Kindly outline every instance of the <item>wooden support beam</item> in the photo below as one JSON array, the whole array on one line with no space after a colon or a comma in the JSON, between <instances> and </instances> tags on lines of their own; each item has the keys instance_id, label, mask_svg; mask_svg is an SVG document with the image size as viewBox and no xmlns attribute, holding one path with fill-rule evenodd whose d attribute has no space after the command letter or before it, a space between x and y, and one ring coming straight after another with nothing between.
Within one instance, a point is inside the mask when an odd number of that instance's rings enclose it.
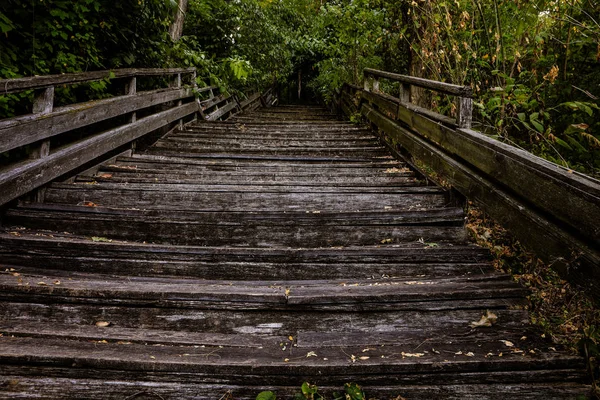
<instances>
[{"instance_id":1,"label":"wooden support beam","mask_svg":"<svg viewBox=\"0 0 600 400\"><path fill-rule=\"evenodd\" d=\"M35 90L33 108L32 110L33 114L42 115L50 114L53 110L54 106L54 96L55 90L54 85L46 88ZM47 157L50 152L50 140L44 140L30 150L29 157L31 159L41 159ZM33 198L34 202L43 202L44 198L44 188L41 188L35 191Z\"/></svg>"},{"instance_id":2,"label":"wooden support beam","mask_svg":"<svg viewBox=\"0 0 600 400\"><path fill-rule=\"evenodd\" d=\"M463 128L467 129L471 128L472 122L473 102L472 98L460 97L457 100L457 115L456 122L459 128Z\"/></svg>"}]
</instances>

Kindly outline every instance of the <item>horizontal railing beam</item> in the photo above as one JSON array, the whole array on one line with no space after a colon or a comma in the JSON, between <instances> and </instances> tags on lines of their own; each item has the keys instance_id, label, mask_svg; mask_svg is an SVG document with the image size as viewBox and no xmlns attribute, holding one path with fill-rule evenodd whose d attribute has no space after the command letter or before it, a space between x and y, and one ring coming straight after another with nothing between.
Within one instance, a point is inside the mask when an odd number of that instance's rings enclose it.
<instances>
[{"instance_id":1,"label":"horizontal railing beam","mask_svg":"<svg viewBox=\"0 0 600 400\"><path fill-rule=\"evenodd\" d=\"M186 104L139 119L132 123L98 134L57 150L46 157L34 160L27 160L17 165L10 166L8 170L0 171L0 205L17 198L107 153L131 142L151 132L161 128L196 112L199 106L194 102Z\"/></svg>"},{"instance_id":2,"label":"horizontal railing beam","mask_svg":"<svg viewBox=\"0 0 600 400\"><path fill-rule=\"evenodd\" d=\"M155 91L143 92L106 99L72 105L59 108L48 114L31 114L11 119L0 123L0 153L82 127L111 118L140 110L149 107L168 102L193 97L193 92L191 88L177 88L173 89L160 89Z\"/></svg>"},{"instance_id":3,"label":"horizontal railing beam","mask_svg":"<svg viewBox=\"0 0 600 400\"><path fill-rule=\"evenodd\" d=\"M197 70L194 68L144 68L140 69L126 69L108 70L78 73L27 77L12 79L4 79L0 80L0 95L35 89L40 89L53 86L78 84L97 81L107 79L112 79L139 76L166 76L180 74L193 74Z\"/></svg>"},{"instance_id":4,"label":"horizontal railing beam","mask_svg":"<svg viewBox=\"0 0 600 400\"><path fill-rule=\"evenodd\" d=\"M461 97L472 98L474 97L472 88L468 86L463 86L421 78L398 74L369 68L364 69L365 78L368 76L384 78L391 80L440 92L447 94Z\"/></svg>"}]
</instances>

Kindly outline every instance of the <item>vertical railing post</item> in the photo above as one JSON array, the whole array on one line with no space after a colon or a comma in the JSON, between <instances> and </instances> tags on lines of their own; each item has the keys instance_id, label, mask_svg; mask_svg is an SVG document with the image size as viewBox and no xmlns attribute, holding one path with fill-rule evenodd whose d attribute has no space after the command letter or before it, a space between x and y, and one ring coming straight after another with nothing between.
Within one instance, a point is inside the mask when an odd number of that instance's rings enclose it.
<instances>
[{"instance_id":1,"label":"vertical railing post","mask_svg":"<svg viewBox=\"0 0 600 400\"><path fill-rule=\"evenodd\" d=\"M53 112L54 96L55 88L52 86L44 89L35 90L33 106L32 110L33 114L47 114ZM34 159L46 157L49 153L50 145L50 140L45 140L30 154L30 158Z\"/></svg>"},{"instance_id":2,"label":"vertical railing post","mask_svg":"<svg viewBox=\"0 0 600 400\"><path fill-rule=\"evenodd\" d=\"M197 74L196 70L193 70L190 75L191 82L190 82L192 87L194 91L194 96L196 96L197 83L196 78L197 78ZM198 106L198 112L194 113L194 121L198 121L201 116L203 120L203 117L200 105L200 99L198 98L193 99L197 102Z\"/></svg>"},{"instance_id":3,"label":"vertical railing post","mask_svg":"<svg viewBox=\"0 0 600 400\"><path fill-rule=\"evenodd\" d=\"M171 81L170 86L170 87L175 88L181 88L181 73L179 73L174 75ZM183 128L183 119L178 120L178 127L181 131ZM176 104L178 107L182 105L182 100L178 100Z\"/></svg>"},{"instance_id":4,"label":"vertical railing post","mask_svg":"<svg viewBox=\"0 0 600 400\"><path fill-rule=\"evenodd\" d=\"M370 92L370 79L371 79L370 75L366 75L365 73L364 80L364 88L363 86L364 91L369 92Z\"/></svg>"},{"instance_id":5,"label":"vertical railing post","mask_svg":"<svg viewBox=\"0 0 600 400\"><path fill-rule=\"evenodd\" d=\"M135 76L131 77L130 77L125 86L125 94L128 95L135 95L137 92L137 79ZM136 112L132 112L130 115L130 121L131 123L136 122L137 118L137 116Z\"/></svg>"},{"instance_id":6,"label":"vertical railing post","mask_svg":"<svg viewBox=\"0 0 600 400\"><path fill-rule=\"evenodd\" d=\"M137 92L137 76L132 76L127 80L125 87L125 95L135 95ZM135 151L136 147L136 142L134 141L130 143L130 148L127 152L129 156L132 156ZM137 120L137 114L135 111L129 114L129 123L135 123Z\"/></svg>"},{"instance_id":7,"label":"vertical railing post","mask_svg":"<svg viewBox=\"0 0 600 400\"><path fill-rule=\"evenodd\" d=\"M400 99L402 103L406 103L407 104L411 102L411 88L410 84L402 83L400 87Z\"/></svg>"},{"instance_id":8,"label":"vertical railing post","mask_svg":"<svg viewBox=\"0 0 600 400\"><path fill-rule=\"evenodd\" d=\"M32 110L32 114L48 114L53 111L55 90L54 86L52 86L34 91L34 100ZM47 157L50 152L50 140L43 140L37 147L33 148L29 155L29 159L38 159ZM41 202L44 200L45 188L40 188L35 191L33 202Z\"/></svg>"},{"instance_id":9,"label":"vertical railing post","mask_svg":"<svg viewBox=\"0 0 600 400\"><path fill-rule=\"evenodd\" d=\"M372 91L376 93L380 92L379 85L379 79L378 77L374 77L373 80L373 86Z\"/></svg>"},{"instance_id":10,"label":"vertical railing post","mask_svg":"<svg viewBox=\"0 0 600 400\"><path fill-rule=\"evenodd\" d=\"M456 122L459 128L463 128L467 129L471 128L472 122L473 102L471 98L465 97L457 97L457 113Z\"/></svg>"}]
</instances>

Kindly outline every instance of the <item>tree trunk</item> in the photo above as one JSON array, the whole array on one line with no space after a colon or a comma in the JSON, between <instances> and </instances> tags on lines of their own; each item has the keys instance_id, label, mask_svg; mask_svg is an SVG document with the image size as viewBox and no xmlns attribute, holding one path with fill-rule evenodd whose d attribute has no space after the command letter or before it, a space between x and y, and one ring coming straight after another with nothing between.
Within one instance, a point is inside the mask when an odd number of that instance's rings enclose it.
<instances>
[{"instance_id":1,"label":"tree trunk","mask_svg":"<svg viewBox=\"0 0 600 400\"><path fill-rule=\"evenodd\" d=\"M174 20L169 29L169 34L171 38L174 42L178 41L182 35L185 18L186 10L187 10L188 0L178 0L178 3L176 11Z\"/></svg>"}]
</instances>

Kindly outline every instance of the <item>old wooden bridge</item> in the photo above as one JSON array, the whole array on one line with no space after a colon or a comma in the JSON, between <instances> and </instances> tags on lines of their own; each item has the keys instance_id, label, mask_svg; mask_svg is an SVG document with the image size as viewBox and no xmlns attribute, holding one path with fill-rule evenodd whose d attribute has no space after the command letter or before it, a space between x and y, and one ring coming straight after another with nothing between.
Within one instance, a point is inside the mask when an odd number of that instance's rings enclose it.
<instances>
[{"instance_id":1,"label":"old wooden bridge","mask_svg":"<svg viewBox=\"0 0 600 400\"><path fill-rule=\"evenodd\" d=\"M584 359L552 344L528 321L526 289L492 267L489 252L470 243L465 232L461 196L467 196L511 229L517 237L557 266L567 278L585 285L599 281L600 183L498 142L470 129L471 91L467 88L366 69L365 88L344 86L336 106L345 115L361 113L368 125L353 125L327 109L315 106L278 106L275 90L241 99L220 93L215 87L196 88L194 69L147 70L137 69L0 81L3 94L34 90L33 113L0 121L2 228L0 235L0 398L115 399L254 398L260 390L272 389L281 397L296 390L305 381L318 384L325 393L350 381L363 385L369 397L419 399L576 399L590 392ZM112 86L122 85L123 96L55 107L54 89L109 78ZM411 84L457 97L458 118L451 119L410 104ZM434 184L410 163L414 155L444 177L453 190ZM381 78L400 82L401 95L395 98L378 90Z\"/></svg>"}]
</instances>

